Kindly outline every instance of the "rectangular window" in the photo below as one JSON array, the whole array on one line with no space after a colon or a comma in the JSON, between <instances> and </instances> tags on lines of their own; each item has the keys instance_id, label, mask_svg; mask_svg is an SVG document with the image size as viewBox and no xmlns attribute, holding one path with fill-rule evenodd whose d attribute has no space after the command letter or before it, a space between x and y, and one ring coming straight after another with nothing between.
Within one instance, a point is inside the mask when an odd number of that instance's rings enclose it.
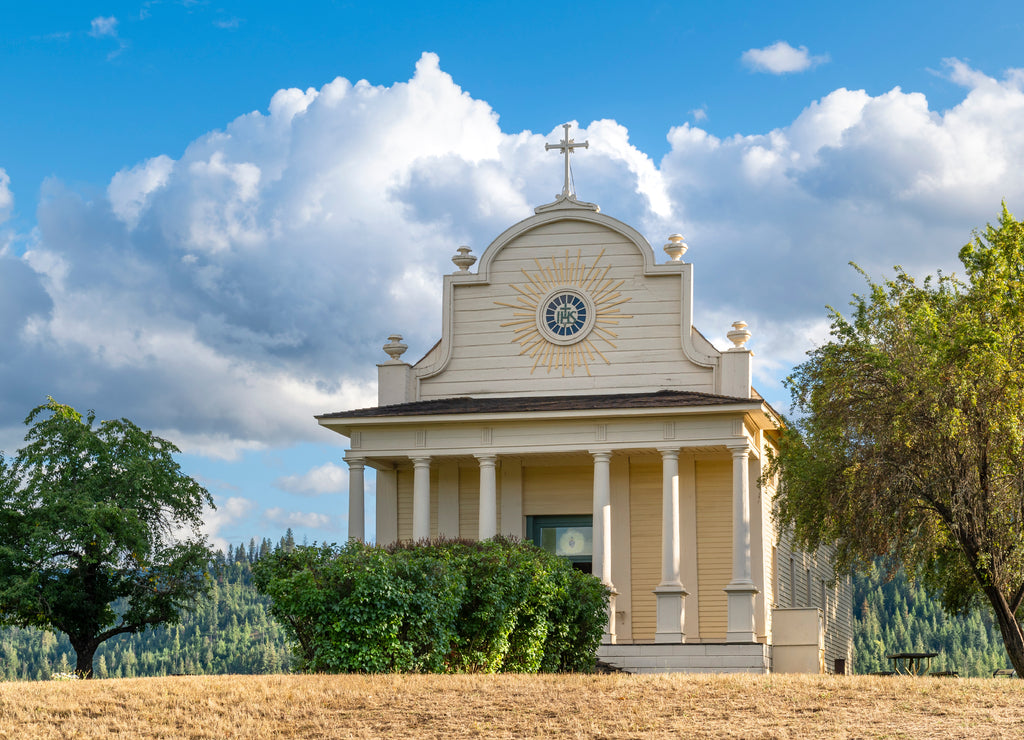
<instances>
[{"instance_id":1,"label":"rectangular window","mask_svg":"<svg viewBox=\"0 0 1024 740\"><path fill-rule=\"evenodd\" d=\"M592 557L592 526L541 526L539 530L541 548L555 555L562 557Z\"/></svg>"},{"instance_id":2,"label":"rectangular window","mask_svg":"<svg viewBox=\"0 0 1024 740\"><path fill-rule=\"evenodd\" d=\"M590 573L592 568L593 546L592 516L527 516L527 527L528 537L538 546L555 555L570 560L577 569Z\"/></svg>"}]
</instances>

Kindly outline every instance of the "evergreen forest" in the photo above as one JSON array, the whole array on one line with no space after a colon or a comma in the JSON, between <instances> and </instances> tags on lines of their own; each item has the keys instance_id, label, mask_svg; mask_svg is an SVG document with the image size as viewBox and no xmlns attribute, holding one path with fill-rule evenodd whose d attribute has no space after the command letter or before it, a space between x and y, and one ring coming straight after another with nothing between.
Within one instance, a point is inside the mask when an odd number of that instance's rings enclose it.
<instances>
[{"instance_id":1,"label":"evergreen forest","mask_svg":"<svg viewBox=\"0 0 1024 740\"><path fill-rule=\"evenodd\" d=\"M214 583L209 597L197 603L194 611L183 614L179 624L112 638L99 647L95 660L96 678L109 678L190 674L248 674L289 672L294 661L284 630L270 614L268 599L256 592L250 566L275 547L269 539L233 547L219 554L209 570ZM908 651L940 653L931 666L934 671L956 671L962 676L992 676L995 670L1010 667L996 624L984 608L965 615L946 614L937 599L930 597L919 583L912 583L900 572L886 582L878 568L870 575L854 575L854 671L860 674L891 670L890 653ZM0 632L0 680L42 680L74 670L75 654L64 634L4 627ZM294 547L290 531L276 547Z\"/></svg>"},{"instance_id":2,"label":"evergreen forest","mask_svg":"<svg viewBox=\"0 0 1024 740\"><path fill-rule=\"evenodd\" d=\"M119 635L101 644L94 658L95 678L111 678L189 674L251 674L288 672L293 662L283 627L269 615L268 599L258 594L252 581L251 564L270 551L272 543L265 538L261 543L251 540L249 545L229 546L228 553L220 553L209 570L213 583L209 597L198 602L194 611L182 614L179 625L165 625L136 634ZM75 668L75 653L64 633L11 628L0 629L0 680L47 680L55 673L71 673ZM290 531L277 546L294 546Z\"/></svg>"},{"instance_id":3,"label":"evergreen forest","mask_svg":"<svg viewBox=\"0 0 1024 740\"><path fill-rule=\"evenodd\" d=\"M901 570L888 583L883 576L881 568L876 566L869 576L854 574L854 671L863 674L892 670L892 662L885 656L900 652L938 652L931 666L933 672L957 672L961 676L992 676L996 670L1011 667L998 627L986 604L965 615L947 615L938 599L928 594L920 582L910 582Z\"/></svg>"}]
</instances>

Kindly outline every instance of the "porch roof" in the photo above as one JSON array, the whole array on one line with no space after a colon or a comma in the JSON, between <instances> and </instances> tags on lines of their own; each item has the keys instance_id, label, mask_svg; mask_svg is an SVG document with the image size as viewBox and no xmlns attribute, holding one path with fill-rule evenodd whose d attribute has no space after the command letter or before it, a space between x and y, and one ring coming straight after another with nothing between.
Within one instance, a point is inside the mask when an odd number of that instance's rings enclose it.
<instances>
[{"instance_id":1,"label":"porch roof","mask_svg":"<svg viewBox=\"0 0 1024 740\"><path fill-rule=\"evenodd\" d=\"M579 411L722 406L759 406L764 402L758 398L743 398L689 391L660 390L656 392L550 396L482 397L455 397L412 402L322 414L314 417L321 421L351 419L416 416L434 416L460 414L493 414L559 411Z\"/></svg>"}]
</instances>

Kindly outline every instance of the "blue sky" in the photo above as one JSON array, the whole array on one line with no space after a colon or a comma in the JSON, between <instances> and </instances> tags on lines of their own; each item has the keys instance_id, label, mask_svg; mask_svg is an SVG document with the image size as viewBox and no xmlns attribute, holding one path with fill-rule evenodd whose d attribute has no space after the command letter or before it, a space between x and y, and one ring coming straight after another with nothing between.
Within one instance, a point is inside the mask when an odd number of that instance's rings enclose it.
<instances>
[{"instance_id":1,"label":"blue sky","mask_svg":"<svg viewBox=\"0 0 1024 740\"><path fill-rule=\"evenodd\" d=\"M501 3L3 2L0 33L0 448L12 451L21 443L20 420L48 395L104 417L126 416L180 444L185 468L208 485L220 508L208 517L208 533L218 543L279 536L291 525L299 539L341 541L347 533L343 440L315 426L311 414L371 404L380 346L397 330L417 357L438 339L440 279L456 246L469 243L477 254L502 230L561 189L560 161L542 149L566 120L578 122L592 146L573 160L578 195L641 230L657 248L672 231L685 233L697 271L696 324L722 346L730 322L742 317L752 326L759 390L781 407L787 398L779 380L826 333L824 305L842 306L861 283L846 262L855 260L877 277L898 262L917 274L956 267L955 253L977 227L997 218L1000 200L1024 214L1024 12L1017 3Z\"/></svg>"}]
</instances>

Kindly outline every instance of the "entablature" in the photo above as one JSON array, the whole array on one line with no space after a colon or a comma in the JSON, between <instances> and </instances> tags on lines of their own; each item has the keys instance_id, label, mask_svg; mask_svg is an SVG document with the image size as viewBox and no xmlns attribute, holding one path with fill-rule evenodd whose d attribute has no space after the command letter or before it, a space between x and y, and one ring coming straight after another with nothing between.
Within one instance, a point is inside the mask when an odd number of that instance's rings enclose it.
<instances>
[{"instance_id":1,"label":"entablature","mask_svg":"<svg viewBox=\"0 0 1024 740\"><path fill-rule=\"evenodd\" d=\"M440 456L447 457L488 453L504 456L533 455L546 453L565 454L603 449L615 452L634 450L648 451L670 446L693 450L749 445L753 456L759 455L758 426L749 410L733 408L726 412L719 408L713 412L678 414L666 413L663 408L657 413L625 414L589 412L549 415L541 420L532 416L514 418L477 415L441 419L417 417L361 419L346 429L353 444L351 454L371 458L377 457Z\"/></svg>"}]
</instances>

